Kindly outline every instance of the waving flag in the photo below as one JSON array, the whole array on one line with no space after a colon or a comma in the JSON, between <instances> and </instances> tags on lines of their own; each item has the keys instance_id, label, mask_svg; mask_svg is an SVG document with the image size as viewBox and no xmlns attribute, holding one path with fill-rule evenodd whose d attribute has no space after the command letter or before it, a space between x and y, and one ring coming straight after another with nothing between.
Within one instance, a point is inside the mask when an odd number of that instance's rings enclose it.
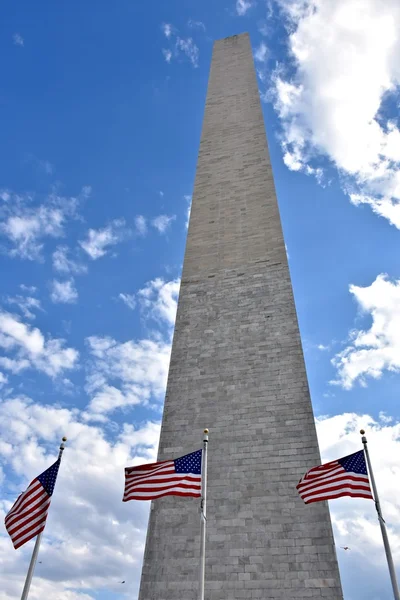
<instances>
[{"instance_id":1,"label":"waving flag","mask_svg":"<svg viewBox=\"0 0 400 600\"><path fill-rule=\"evenodd\" d=\"M326 500L347 496L373 499L363 450L340 459L313 468L306 473L300 481L297 487L299 494L306 504Z\"/></svg>"},{"instance_id":2,"label":"waving flag","mask_svg":"<svg viewBox=\"0 0 400 600\"><path fill-rule=\"evenodd\" d=\"M48 511L56 480L60 464L60 457L53 465L32 481L26 491L21 494L5 518L5 524L7 531L11 538L15 549L17 549L44 530Z\"/></svg>"},{"instance_id":3,"label":"waving flag","mask_svg":"<svg viewBox=\"0 0 400 600\"><path fill-rule=\"evenodd\" d=\"M123 499L124 502L132 500L152 500L164 496L170 495L200 497L201 495L202 450L197 451L174 460L165 461L133 467L129 467L125 469L125 489Z\"/></svg>"}]
</instances>

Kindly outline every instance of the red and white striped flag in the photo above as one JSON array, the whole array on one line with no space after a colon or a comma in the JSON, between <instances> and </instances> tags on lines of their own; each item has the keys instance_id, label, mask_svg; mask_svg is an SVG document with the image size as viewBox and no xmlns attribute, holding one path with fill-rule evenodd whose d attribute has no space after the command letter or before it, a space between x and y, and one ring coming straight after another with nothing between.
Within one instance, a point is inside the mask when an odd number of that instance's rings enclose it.
<instances>
[{"instance_id":1,"label":"red and white striped flag","mask_svg":"<svg viewBox=\"0 0 400 600\"><path fill-rule=\"evenodd\" d=\"M373 499L368 476L363 449L355 453L340 459L312 468L305 474L296 487L301 497L305 503L310 503L347 496Z\"/></svg>"},{"instance_id":2,"label":"red and white striped flag","mask_svg":"<svg viewBox=\"0 0 400 600\"><path fill-rule=\"evenodd\" d=\"M164 496L170 495L200 497L201 495L202 463L202 450L197 451L177 459L142 465L135 467L129 467L125 469L125 486L123 502L134 500L152 500Z\"/></svg>"},{"instance_id":3,"label":"red and white striped flag","mask_svg":"<svg viewBox=\"0 0 400 600\"><path fill-rule=\"evenodd\" d=\"M32 481L26 491L21 494L16 501L5 518L5 524L7 531L11 538L15 549L17 549L44 530L48 511L56 480L60 464L60 457L53 465Z\"/></svg>"}]
</instances>

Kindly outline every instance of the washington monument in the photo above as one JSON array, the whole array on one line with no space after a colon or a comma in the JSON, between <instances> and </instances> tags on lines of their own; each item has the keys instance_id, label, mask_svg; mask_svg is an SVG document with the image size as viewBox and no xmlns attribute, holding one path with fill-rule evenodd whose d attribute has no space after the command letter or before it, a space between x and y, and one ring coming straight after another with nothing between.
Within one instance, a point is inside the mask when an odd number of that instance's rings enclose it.
<instances>
[{"instance_id":1,"label":"washington monument","mask_svg":"<svg viewBox=\"0 0 400 600\"><path fill-rule=\"evenodd\" d=\"M301 475L320 462L320 458L293 296L249 37L245 34L218 40L214 46L196 176L160 440L159 460L170 459L200 449L203 429L210 428L205 591L206 600L327 598L341 600L342 594L328 508L323 502L305 506L295 490ZM200 523L198 499L167 497L152 502L139 600L196 600L198 584Z\"/></svg>"}]
</instances>

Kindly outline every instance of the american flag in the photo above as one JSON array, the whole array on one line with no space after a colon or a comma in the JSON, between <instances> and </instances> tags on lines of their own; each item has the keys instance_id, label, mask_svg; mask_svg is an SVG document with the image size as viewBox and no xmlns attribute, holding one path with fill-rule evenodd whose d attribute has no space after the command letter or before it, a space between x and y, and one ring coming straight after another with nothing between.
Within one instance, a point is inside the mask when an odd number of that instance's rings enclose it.
<instances>
[{"instance_id":1,"label":"american flag","mask_svg":"<svg viewBox=\"0 0 400 600\"><path fill-rule=\"evenodd\" d=\"M368 476L363 449L355 453L340 459L310 469L303 477L297 486L299 494L306 504L326 500L347 496L373 499Z\"/></svg>"},{"instance_id":2,"label":"american flag","mask_svg":"<svg viewBox=\"0 0 400 600\"><path fill-rule=\"evenodd\" d=\"M32 481L26 490L18 498L5 518L5 524L7 531L11 538L15 549L17 549L44 530L51 498L54 488L60 464L60 458L53 465Z\"/></svg>"},{"instance_id":3,"label":"american flag","mask_svg":"<svg viewBox=\"0 0 400 600\"><path fill-rule=\"evenodd\" d=\"M172 460L142 465L135 467L129 467L125 469L125 487L123 499L124 502L132 500L152 500L160 497L169 495L199 497L201 496L201 481L202 449L176 459Z\"/></svg>"}]
</instances>

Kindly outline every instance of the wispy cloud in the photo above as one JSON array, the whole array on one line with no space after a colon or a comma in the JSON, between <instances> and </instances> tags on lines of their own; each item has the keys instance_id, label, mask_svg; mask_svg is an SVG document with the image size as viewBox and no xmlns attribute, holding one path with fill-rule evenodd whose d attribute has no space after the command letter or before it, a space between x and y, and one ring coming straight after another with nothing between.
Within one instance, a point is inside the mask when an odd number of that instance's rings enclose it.
<instances>
[{"instance_id":1,"label":"wispy cloud","mask_svg":"<svg viewBox=\"0 0 400 600\"><path fill-rule=\"evenodd\" d=\"M186 195L185 194L184 199L187 203L187 208L186 221L185 225L187 229L189 225L191 211L192 201L192 196L190 195Z\"/></svg>"},{"instance_id":2,"label":"wispy cloud","mask_svg":"<svg viewBox=\"0 0 400 600\"><path fill-rule=\"evenodd\" d=\"M167 63L170 63L172 58L172 51L168 49L162 49L162 52Z\"/></svg>"},{"instance_id":3,"label":"wispy cloud","mask_svg":"<svg viewBox=\"0 0 400 600\"><path fill-rule=\"evenodd\" d=\"M176 215L169 216L167 215L160 215L156 217L151 221L152 226L156 228L159 232L160 233L165 233L169 227L170 227L172 222L176 219Z\"/></svg>"},{"instance_id":4,"label":"wispy cloud","mask_svg":"<svg viewBox=\"0 0 400 600\"><path fill-rule=\"evenodd\" d=\"M180 280L166 281L160 277L149 282L137 292L136 297L143 318L150 324L156 325L156 329L152 330L149 339L133 340L121 343L109 337L93 336L87 339L88 348L93 358L87 382L86 389L91 398L87 413L88 419L103 420L107 418L107 414L117 409L141 404L158 403L163 396L167 377L173 326L175 319ZM119 294L122 301L133 299L133 295ZM160 325L164 327L160 331Z\"/></svg>"},{"instance_id":5,"label":"wispy cloud","mask_svg":"<svg viewBox=\"0 0 400 600\"><path fill-rule=\"evenodd\" d=\"M51 295L51 299L53 303L76 303L78 297L78 293L74 285L74 281L71 277L71 279L63 281L53 280L52 284Z\"/></svg>"},{"instance_id":6,"label":"wispy cloud","mask_svg":"<svg viewBox=\"0 0 400 600\"><path fill-rule=\"evenodd\" d=\"M8 377L6 376L1 372L0 373L0 390L7 382L8 384Z\"/></svg>"},{"instance_id":7,"label":"wispy cloud","mask_svg":"<svg viewBox=\"0 0 400 600\"><path fill-rule=\"evenodd\" d=\"M0 311L0 347L5 352L0 358L0 366L4 369L16 374L29 368L33 368L45 373L51 377L55 377L65 370L74 369L79 355L75 349L66 347L63 339L52 338L46 339L40 330L24 323L17 316L4 311Z\"/></svg>"},{"instance_id":8,"label":"wispy cloud","mask_svg":"<svg viewBox=\"0 0 400 600\"><path fill-rule=\"evenodd\" d=\"M267 61L268 57L268 49L265 43L262 41L259 45L255 50L254 53L254 57L257 62L265 63Z\"/></svg>"},{"instance_id":9,"label":"wispy cloud","mask_svg":"<svg viewBox=\"0 0 400 600\"><path fill-rule=\"evenodd\" d=\"M44 173L48 175L52 175L54 171L54 166L49 160L37 158L34 154L29 153L26 158L26 162L34 166L37 171L41 173Z\"/></svg>"},{"instance_id":10,"label":"wispy cloud","mask_svg":"<svg viewBox=\"0 0 400 600\"><path fill-rule=\"evenodd\" d=\"M20 195L6 190L2 190L0 196L4 203L0 205L0 236L6 239L7 245L5 250L9 256L32 260L41 260L43 247L45 238L56 238L63 237L66 223L69 219L76 217L79 204L82 199L87 198L91 188L83 188L80 194L76 197L63 197L54 192L50 194L41 202L37 202L35 196L31 194Z\"/></svg>"},{"instance_id":11,"label":"wispy cloud","mask_svg":"<svg viewBox=\"0 0 400 600\"><path fill-rule=\"evenodd\" d=\"M97 418L119 408L148 403L152 397L160 401L165 388L170 354L170 341L147 339L122 343L108 337L91 336L87 341L89 351L92 356L92 364L87 388L91 398L88 408L88 413Z\"/></svg>"},{"instance_id":12,"label":"wispy cloud","mask_svg":"<svg viewBox=\"0 0 400 600\"><path fill-rule=\"evenodd\" d=\"M180 52L184 54L188 58L191 63L193 67L198 68L199 53L199 49L191 37L185 39L183 38L177 37L176 44L176 49L178 53Z\"/></svg>"},{"instance_id":13,"label":"wispy cloud","mask_svg":"<svg viewBox=\"0 0 400 600\"><path fill-rule=\"evenodd\" d=\"M162 52L166 62L170 63L173 58L178 59L183 58L188 60L194 68L198 68L199 56L199 49L192 37L181 37L179 34L177 29L170 24L163 24L162 27L165 37L170 41L170 48L163 48ZM201 28L205 26L201 22L189 21L188 25L193 29L194 27Z\"/></svg>"},{"instance_id":14,"label":"wispy cloud","mask_svg":"<svg viewBox=\"0 0 400 600\"><path fill-rule=\"evenodd\" d=\"M317 349L321 351L326 351L330 349L329 345L319 344L318 343Z\"/></svg>"},{"instance_id":15,"label":"wispy cloud","mask_svg":"<svg viewBox=\"0 0 400 600\"><path fill-rule=\"evenodd\" d=\"M14 305L18 307L25 318L30 319L35 319L36 317L35 312L34 314L33 309L38 310L43 310L39 299L31 296L15 295L17 296L8 296L5 298L5 302L10 305Z\"/></svg>"},{"instance_id":16,"label":"wispy cloud","mask_svg":"<svg viewBox=\"0 0 400 600\"><path fill-rule=\"evenodd\" d=\"M37 289L35 286L29 286L24 284L20 284L20 289L24 291L32 294L36 293Z\"/></svg>"},{"instance_id":17,"label":"wispy cloud","mask_svg":"<svg viewBox=\"0 0 400 600\"><path fill-rule=\"evenodd\" d=\"M204 23L200 21L196 21L191 19L190 18L187 24L189 28L194 29L199 29L203 31L206 31L206 28Z\"/></svg>"},{"instance_id":18,"label":"wispy cloud","mask_svg":"<svg viewBox=\"0 0 400 600\"><path fill-rule=\"evenodd\" d=\"M140 235L144 236L147 232L147 225L146 218L142 215L137 215L135 219L135 224L136 230Z\"/></svg>"},{"instance_id":19,"label":"wispy cloud","mask_svg":"<svg viewBox=\"0 0 400 600\"><path fill-rule=\"evenodd\" d=\"M169 39L171 36L174 30L174 28L171 24L167 23L163 23L161 27L162 27L162 30L166 38Z\"/></svg>"},{"instance_id":20,"label":"wispy cloud","mask_svg":"<svg viewBox=\"0 0 400 600\"><path fill-rule=\"evenodd\" d=\"M121 293L117 296L126 306L132 310L134 310L136 306L136 303L135 294L131 294Z\"/></svg>"},{"instance_id":21,"label":"wispy cloud","mask_svg":"<svg viewBox=\"0 0 400 600\"><path fill-rule=\"evenodd\" d=\"M160 277L147 283L145 287L140 290L137 295L142 309L145 311L146 318L152 318L158 321L164 322L173 327L175 321L180 285L180 280L176 279L172 281L166 281Z\"/></svg>"},{"instance_id":22,"label":"wispy cloud","mask_svg":"<svg viewBox=\"0 0 400 600\"><path fill-rule=\"evenodd\" d=\"M81 274L87 272L87 267L84 265L79 263L68 257L69 249L65 246L58 246L54 252L52 256L53 264L53 268L60 273L68 273Z\"/></svg>"},{"instance_id":23,"label":"wispy cloud","mask_svg":"<svg viewBox=\"0 0 400 600\"><path fill-rule=\"evenodd\" d=\"M13 36L13 41L14 45L20 46L23 47L24 45L24 40L22 36L18 33L15 33Z\"/></svg>"},{"instance_id":24,"label":"wispy cloud","mask_svg":"<svg viewBox=\"0 0 400 600\"><path fill-rule=\"evenodd\" d=\"M54 166L47 160L39 160L38 162L40 167L45 173L49 175L53 174L54 168Z\"/></svg>"},{"instance_id":25,"label":"wispy cloud","mask_svg":"<svg viewBox=\"0 0 400 600\"><path fill-rule=\"evenodd\" d=\"M250 0L236 0L236 13L240 16L244 16L251 7L254 6L254 2Z\"/></svg>"},{"instance_id":26,"label":"wispy cloud","mask_svg":"<svg viewBox=\"0 0 400 600\"><path fill-rule=\"evenodd\" d=\"M110 223L107 227L98 230L90 229L87 234L87 239L79 242L84 251L89 255L92 260L96 260L104 256L108 253L110 247L117 244L125 237L126 233L125 228L124 230L125 223L124 219L116 219Z\"/></svg>"}]
</instances>

